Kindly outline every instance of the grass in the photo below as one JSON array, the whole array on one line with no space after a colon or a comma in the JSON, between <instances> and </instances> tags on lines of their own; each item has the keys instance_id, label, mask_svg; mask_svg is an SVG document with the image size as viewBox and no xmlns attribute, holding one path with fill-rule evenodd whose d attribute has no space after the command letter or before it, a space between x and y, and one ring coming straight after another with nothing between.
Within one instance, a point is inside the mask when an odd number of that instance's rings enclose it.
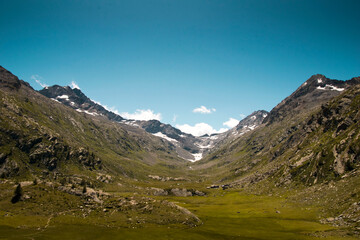
<instances>
[{"instance_id":1,"label":"grass","mask_svg":"<svg viewBox=\"0 0 360 240\"><path fill-rule=\"evenodd\" d=\"M153 198L160 200L168 200L188 209L199 217L203 223L196 227L180 224L155 224L150 222L137 224L125 222L130 213L126 216L120 212L110 216L104 214L99 210L84 218L80 216L81 212L76 206L81 203L71 196L66 200L72 202L73 214L67 214L50 218L53 210L60 211L59 209L51 209L51 205L46 205L50 215L40 211L35 213L32 205L23 203L10 205L3 198L0 204L0 239L293 239L319 239L319 236L327 236L327 239L356 239L350 236L329 236L329 232L333 233L336 229L332 226L320 224L318 220L318 209L310 206L296 205L285 196L280 197L276 196L253 195L237 190L225 190L210 190L208 195L204 197L178 197L170 196ZM154 219L167 213L161 208L148 216L143 215L132 212L130 217L135 218ZM69 197L58 193L49 192L44 198L58 201L62 197ZM28 187L27 193L31 188L38 190L39 186ZM5 213L12 212L11 216L4 217Z\"/></svg>"}]
</instances>

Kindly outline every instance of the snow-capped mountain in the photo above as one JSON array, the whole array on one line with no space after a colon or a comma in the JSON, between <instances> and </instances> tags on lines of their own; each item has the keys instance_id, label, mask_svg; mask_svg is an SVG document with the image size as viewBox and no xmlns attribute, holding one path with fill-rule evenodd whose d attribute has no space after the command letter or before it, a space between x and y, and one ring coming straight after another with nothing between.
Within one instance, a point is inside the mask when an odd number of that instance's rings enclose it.
<instances>
[{"instance_id":1,"label":"snow-capped mountain","mask_svg":"<svg viewBox=\"0 0 360 240\"><path fill-rule=\"evenodd\" d=\"M339 95L343 91L355 85L360 83L359 77L344 81L330 79L321 74L317 74L312 76L306 81L294 92L290 96L286 98L270 111L269 115L264 119L264 123L268 123L269 124L276 121L279 121L287 117L290 117L297 114L301 112L304 113L310 111L320 104L324 103L328 101L334 97Z\"/></svg>"},{"instance_id":2,"label":"snow-capped mountain","mask_svg":"<svg viewBox=\"0 0 360 240\"><path fill-rule=\"evenodd\" d=\"M72 88L68 86L63 87L58 85L53 85L55 86L47 87L39 91L43 95L51 99L62 103L78 111L79 112L83 112L90 115L97 116L104 116L113 121L120 121L124 119L122 117L106 109L101 105L92 100L85 95L80 89L76 88Z\"/></svg>"},{"instance_id":3,"label":"snow-capped mountain","mask_svg":"<svg viewBox=\"0 0 360 240\"><path fill-rule=\"evenodd\" d=\"M165 139L175 145L179 156L190 161L197 161L201 159L218 146L230 140L237 138L245 133L254 129L260 125L268 113L267 111L259 110L241 120L237 126L223 133L207 135L196 137L190 134L185 133L169 124L164 124L157 120L142 121L136 120L122 120L121 123L141 128L155 136Z\"/></svg>"},{"instance_id":4,"label":"snow-capped mountain","mask_svg":"<svg viewBox=\"0 0 360 240\"><path fill-rule=\"evenodd\" d=\"M200 143L196 143L199 148L202 155L206 155L214 149L234 139L239 137L248 132L253 130L259 126L267 116L268 112L264 110L259 110L254 112L240 121L237 126L225 132L218 134L213 134L210 136L207 135L199 137L201 141Z\"/></svg>"},{"instance_id":5,"label":"snow-capped mountain","mask_svg":"<svg viewBox=\"0 0 360 240\"><path fill-rule=\"evenodd\" d=\"M190 134L185 133L176 128L172 127L171 125L162 123L156 120L143 121L135 120L127 120L116 114L108 110L103 106L87 97L80 89L67 86L63 87L58 85L53 85L55 86L47 87L39 91L43 95L55 101L59 102L76 110L76 111L95 116L100 116L105 117L110 120L118 122L125 125L140 128L153 135L161 138L169 142L174 145L179 156L190 161L195 161L200 159L199 155L200 149L196 143L202 141ZM128 132L133 130L127 127Z\"/></svg>"},{"instance_id":6,"label":"snow-capped mountain","mask_svg":"<svg viewBox=\"0 0 360 240\"><path fill-rule=\"evenodd\" d=\"M157 120L150 120L146 121L140 120L127 120L123 119L121 123L132 126L141 128L155 136L156 136L168 141L174 145L179 156L190 161L200 160L199 153L201 152L201 148L198 147L198 145L201 141L200 139L190 134L185 133L169 124L165 124Z\"/></svg>"},{"instance_id":7,"label":"snow-capped mountain","mask_svg":"<svg viewBox=\"0 0 360 240\"><path fill-rule=\"evenodd\" d=\"M133 131L134 127L142 129L153 135L171 143L175 148L178 155L182 158L191 161L196 161L201 159L218 145L227 141L227 139L232 139L240 136L245 133L254 129L259 125L268 113L265 111L257 111L245 118L235 127L226 132L220 134L206 135L198 137L185 133L169 124L165 124L157 120L150 120L146 121L138 120L131 120L125 119L119 115L108 110L103 106L87 97L80 89L67 86L64 87L55 85L50 87L47 87L39 91L43 95L53 100L61 103L74 109L79 112L94 116L105 117L109 120L117 122L122 125L129 131Z\"/></svg>"}]
</instances>

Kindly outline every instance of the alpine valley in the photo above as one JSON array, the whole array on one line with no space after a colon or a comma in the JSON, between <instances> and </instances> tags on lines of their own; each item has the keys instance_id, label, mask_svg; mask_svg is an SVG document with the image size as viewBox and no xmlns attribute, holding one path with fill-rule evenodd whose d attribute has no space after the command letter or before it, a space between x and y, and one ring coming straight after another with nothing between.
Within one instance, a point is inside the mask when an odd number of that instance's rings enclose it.
<instances>
[{"instance_id":1,"label":"alpine valley","mask_svg":"<svg viewBox=\"0 0 360 240\"><path fill-rule=\"evenodd\" d=\"M0 66L0 239L325 239L359 239L360 232L360 76L344 81L329 79L323 75L313 75L291 94L270 111L257 110L240 121L234 128L222 133L196 137L157 120L145 121L126 119L94 101L77 88L54 85L35 92L28 82L23 81L4 68Z\"/></svg>"}]
</instances>

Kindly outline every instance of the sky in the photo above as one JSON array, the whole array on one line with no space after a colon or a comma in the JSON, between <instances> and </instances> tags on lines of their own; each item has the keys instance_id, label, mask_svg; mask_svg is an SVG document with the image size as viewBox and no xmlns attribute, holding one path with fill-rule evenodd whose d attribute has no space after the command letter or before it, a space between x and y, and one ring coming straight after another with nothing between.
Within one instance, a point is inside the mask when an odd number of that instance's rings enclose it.
<instances>
[{"instance_id":1,"label":"sky","mask_svg":"<svg viewBox=\"0 0 360 240\"><path fill-rule=\"evenodd\" d=\"M223 131L237 124L239 120L257 110L270 110L291 93L312 75L319 73L333 79L346 80L360 75L360 0L207 0L132 0L128 1L114 0L22 0L0 0L0 64L23 80L28 81L37 91L46 85L67 85L76 84L87 96L126 118L150 119L154 118L170 124L195 135Z\"/></svg>"}]
</instances>

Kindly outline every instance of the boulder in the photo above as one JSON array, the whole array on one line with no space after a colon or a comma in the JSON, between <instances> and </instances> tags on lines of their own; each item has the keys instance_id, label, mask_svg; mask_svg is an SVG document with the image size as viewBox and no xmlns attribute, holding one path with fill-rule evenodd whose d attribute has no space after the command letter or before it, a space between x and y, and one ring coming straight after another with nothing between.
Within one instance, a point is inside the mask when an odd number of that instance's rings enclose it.
<instances>
[{"instance_id":1,"label":"boulder","mask_svg":"<svg viewBox=\"0 0 360 240\"><path fill-rule=\"evenodd\" d=\"M163 189L159 188L153 188L152 186L151 190L153 195L156 196L167 196L168 194L168 192Z\"/></svg>"},{"instance_id":2,"label":"boulder","mask_svg":"<svg viewBox=\"0 0 360 240\"><path fill-rule=\"evenodd\" d=\"M186 190L187 189L182 189L174 188L176 189L171 189L171 193L176 196L185 197L192 196L192 193L191 192Z\"/></svg>"}]
</instances>

